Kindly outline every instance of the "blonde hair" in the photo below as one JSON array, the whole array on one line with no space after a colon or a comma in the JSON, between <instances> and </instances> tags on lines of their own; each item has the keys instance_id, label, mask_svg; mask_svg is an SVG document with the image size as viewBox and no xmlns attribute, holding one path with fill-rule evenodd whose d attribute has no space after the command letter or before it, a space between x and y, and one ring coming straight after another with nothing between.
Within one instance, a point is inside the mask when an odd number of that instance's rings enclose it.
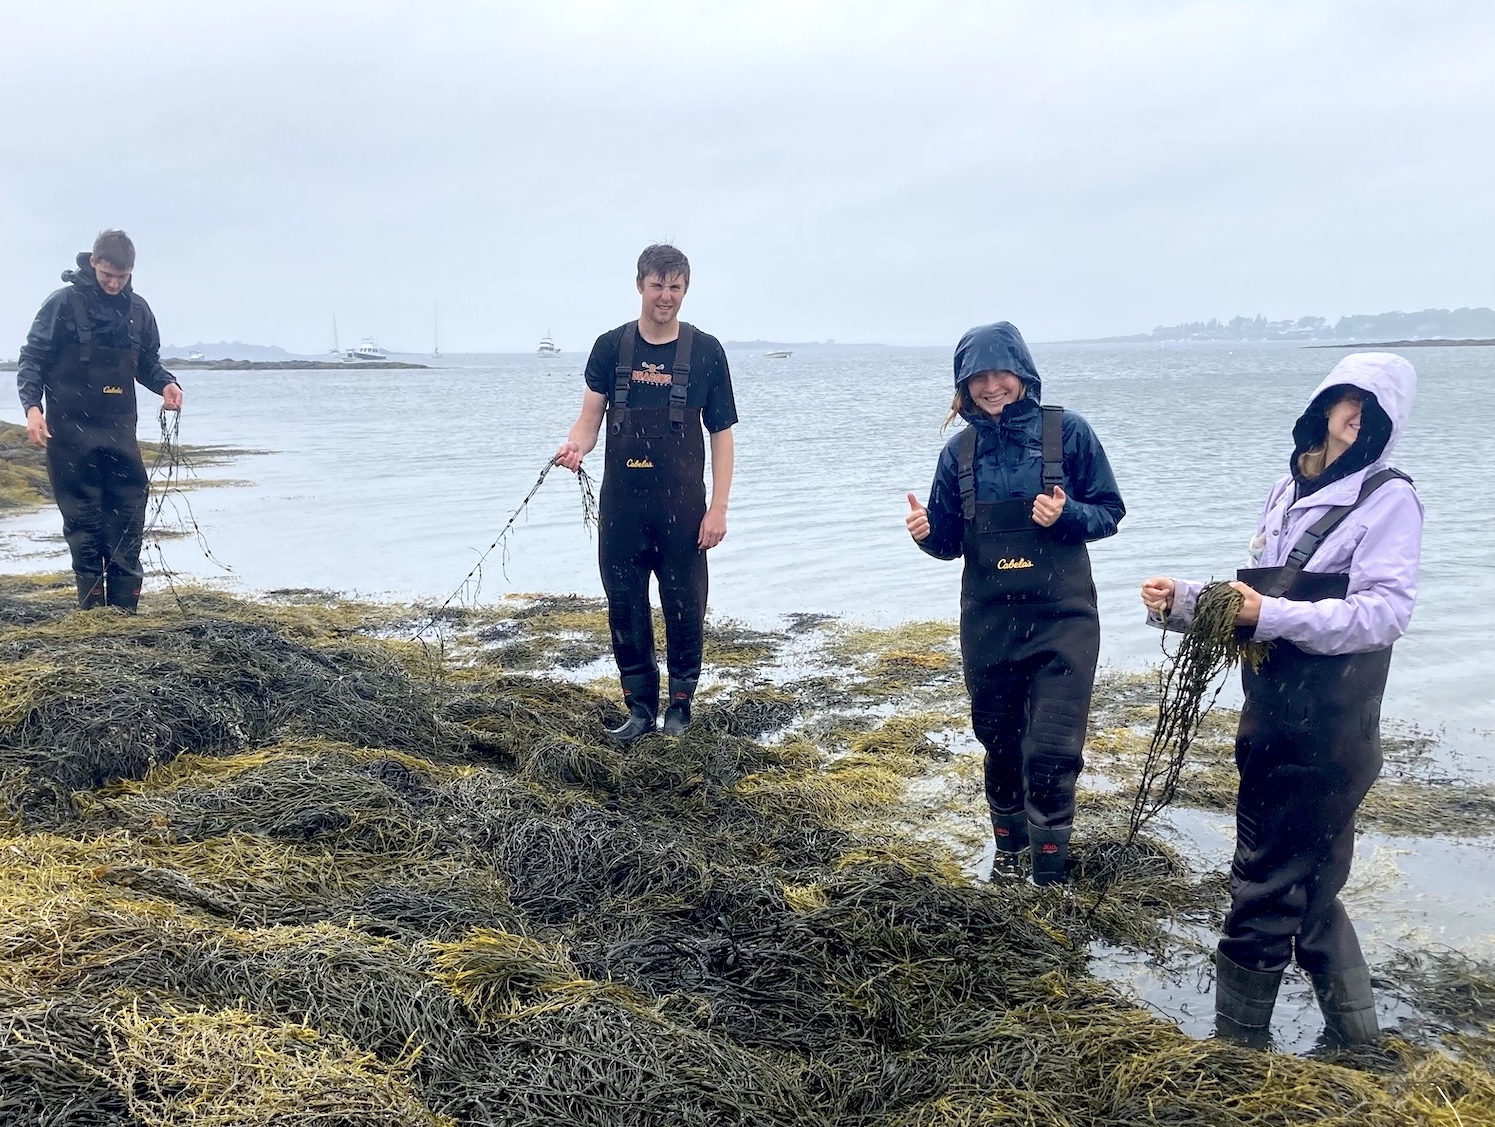
<instances>
[{"instance_id":1,"label":"blonde hair","mask_svg":"<svg viewBox=\"0 0 1495 1127\"><path fill-rule=\"evenodd\" d=\"M969 405L966 390L966 380L957 385L948 413L940 427L941 433L957 419L963 417ZM1027 398L1027 386L1019 376L1020 389L1017 399Z\"/></svg>"},{"instance_id":2,"label":"blonde hair","mask_svg":"<svg viewBox=\"0 0 1495 1127\"><path fill-rule=\"evenodd\" d=\"M1327 449L1325 443L1320 443L1303 452L1298 458L1296 464L1298 472L1302 478L1312 480L1320 476L1327 467Z\"/></svg>"},{"instance_id":3,"label":"blonde hair","mask_svg":"<svg viewBox=\"0 0 1495 1127\"><path fill-rule=\"evenodd\" d=\"M1327 406L1325 411L1326 425L1326 433L1325 438L1299 455L1296 461L1296 468L1300 476L1309 480L1316 479L1324 473L1329 463L1327 448L1327 416L1339 404L1347 400L1353 400L1363 405L1364 395L1360 390L1351 388L1343 393Z\"/></svg>"}]
</instances>

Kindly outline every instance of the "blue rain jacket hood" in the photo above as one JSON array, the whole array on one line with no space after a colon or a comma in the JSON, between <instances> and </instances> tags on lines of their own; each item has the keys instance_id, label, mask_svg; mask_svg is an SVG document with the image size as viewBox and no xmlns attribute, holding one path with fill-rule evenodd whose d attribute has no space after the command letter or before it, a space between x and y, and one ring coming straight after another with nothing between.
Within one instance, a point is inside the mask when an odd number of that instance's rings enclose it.
<instances>
[{"instance_id":1,"label":"blue rain jacket hood","mask_svg":"<svg viewBox=\"0 0 1495 1127\"><path fill-rule=\"evenodd\" d=\"M995 420L969 405L963 415L968 426L976 430L974 474L977 501L1032 500L1043 488L1043 413L1040 407L1041 380L1030 352L1018 330L1007 321L973 328L961 338L954 355L954 375L957 388L972 376L984 371L1011 371L1024 384L1026 397L1008 405ZM1072 411L1063 411L1061 427L1066 503L1052 531L1060 540L1076 544L1113 535L1126 510L1103 447L1086 420ZM965 526L958 481L958 450L964 428L950 437L941 453L927 507L932 534L918 545L926 554L947 560L962 555Z\"/></svg>"},{"instance_id":2,"label":"blue rain jacket hood","mask_svg":"<svg viewBox=\"0 0 1495 1127\"><path fill-rule=\"evenodd\" d=\"M954 381L957 388L978 373L990 371L1010 371L1017 375L1025 387L1027 396L1036 402L1041 402L1042 381L1030 352L1019 330L1009 322L1002 321L970 329L964 334L956 348L954 356Z\"/></svg>"}]
</instances>

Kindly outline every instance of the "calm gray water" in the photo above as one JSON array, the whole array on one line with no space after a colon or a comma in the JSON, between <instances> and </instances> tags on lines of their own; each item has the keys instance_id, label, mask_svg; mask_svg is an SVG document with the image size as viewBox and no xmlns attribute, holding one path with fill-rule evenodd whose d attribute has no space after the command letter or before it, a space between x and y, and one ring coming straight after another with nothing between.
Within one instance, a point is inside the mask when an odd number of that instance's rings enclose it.
<instances>
[{"instance_id":1,"label":"calm gray water","mask_svg":"<svg viewBox=\"0 0 1495 1127\"><path fill-rule=\"evenodd\" d=\"M489 357L466 367L424 371L186 372L182 440L271 451L207 475L250 480L253 486L197 491L191 503L216 555L234 568L233 582L242 588L323 587L362 595L443 597L452 590L524 495L570 425L579 404L581 354L545 361L529 356ZM789 611L822 611L873 622L955 617L960 568L919 554L903 530L906 491L926 494L942 439L939 428L950 394L948 349L843 348L800 350L787 362L744 353L731 356L741 422L728 539L711 554L714 611L764 624ZM1128 345L1035 347L1048 401L1080 411L1091 421L1108 450L1130 512L1116 537L1091 547L1102 610L1104 662L1125 668L1157 659L1159 639L1143 623L1135 593L1139 580L1155 570L1198 578L1227 575L1240 561L1268 486L1285 467L1291 425L1315 383L1343 353L1275 345L1169 347ZM1435 729L1484 760L1495 720L1495 576L1487 560L1495 517L1495 464L1484 423L1495 348L1408 350L1420 376L1420 396L1397 462L1415 478L1427 508L1422 591L1411 634L1399 644L1388 694L1388 714ZM483 596L534 591L600 593L593 540L581 529L576 485L556 470L515 532L506 566L486 569ZM49 512L0 526L10 569L55 565L58 516ZM219 575L185 540L166 546L173 569ZM600 477L601 449L589 461Z\"/></svg>"}]
</instances>

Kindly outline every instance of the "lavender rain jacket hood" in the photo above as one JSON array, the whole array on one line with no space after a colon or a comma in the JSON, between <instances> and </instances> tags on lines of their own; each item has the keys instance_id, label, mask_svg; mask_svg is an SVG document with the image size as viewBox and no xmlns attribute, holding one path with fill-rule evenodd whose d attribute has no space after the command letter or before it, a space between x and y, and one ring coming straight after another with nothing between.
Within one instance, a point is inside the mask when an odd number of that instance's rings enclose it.
<instances>
[{"instance_id":1,"label":"lavender rain jacket hood","mask_svg":"<svg viewBox=\"0 0 1495 1127\"><path fill-rule=\"evenodd\" d=\"M1349 574L1347 598L1305 603L1264 596L1255 639L1289 641L1309 654L1334 655L1386 649L1407 631L1416 601L1424 507L1410 482L1398 479L1384 484L1338 526L1307 563L1306 572ZM1309 404L1318 408L1319 397L1334 386L1354 387L1371 396L1390 422L1390 435L1367 464L1303 497L1291 473L1277 482L1266 501L1250 551L1249 567L1281 566L1301 536L1328 508L1353 504L1366 477L1387 466L1410 415L1416 391L1416 373L1409 361L1392 353L1358 353L1344 357L1314 391ZM1186 629L1202 584L1178 580L1167 626ZM1294 430L1301 432L1311 420L1307 411Z\"/></svg>"}]
</instances>

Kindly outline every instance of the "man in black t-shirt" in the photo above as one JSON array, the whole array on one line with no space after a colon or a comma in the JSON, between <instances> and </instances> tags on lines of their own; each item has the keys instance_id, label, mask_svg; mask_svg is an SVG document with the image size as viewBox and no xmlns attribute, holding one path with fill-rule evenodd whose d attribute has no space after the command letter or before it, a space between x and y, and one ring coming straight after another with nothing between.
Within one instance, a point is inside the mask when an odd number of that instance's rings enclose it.
<instances>
[{"instance_id":1,"label":"man in black t-shirt","mask_svg":"<svg viewBox=\"0 0 1495 1127\"><path fill-rule=\"evenodd\" d=\"M651 245L639 258L636 285L642 299L641 317L599 337L587 362L582 411L557 453L555 462L575 472L596 444L605 415L609 427L600 502L599 563L608 603L611 638L629 717L612 735L624 744L655 730L659 708L659 678L648 593L649 575L657 576L666 631L669 700L664 719L665 734L680 735L690 723L691 705L700 671L708 584L706 552L723 541L733 469L732 429L737 417L726 356L718 340L677 319L691 277L687 258L671 245ZM703 426L710 436L712 487L709 507L705 495Z\"/></svg>"}]
</instances>

